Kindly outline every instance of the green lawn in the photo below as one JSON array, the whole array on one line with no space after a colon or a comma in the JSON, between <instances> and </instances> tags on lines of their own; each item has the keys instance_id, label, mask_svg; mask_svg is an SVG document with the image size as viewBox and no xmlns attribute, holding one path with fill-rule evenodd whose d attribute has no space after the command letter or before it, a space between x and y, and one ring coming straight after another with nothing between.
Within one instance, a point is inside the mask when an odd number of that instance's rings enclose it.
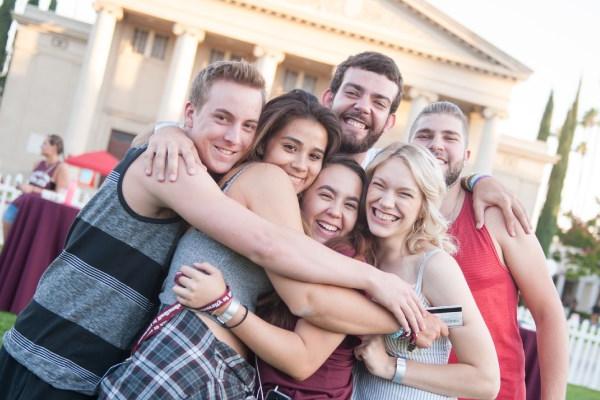
<instances>
[{"instance_id":1,"label":"green lawn","mask_svg":"<svg viewBox=\"0 0 600 400\"><path fill-rule=\"evenodd\" d=\"M2 338L4 334L4 332L10 328L14 323L16 316L13 314L6 312L0 312L0 345L2 342Z\"/></svg>"},{"instance_id":2,"label":"green lawn","mask_svg":"<svg viewBox=\"0 0 600 400\"><path fill-rule=\"evenodd\" d=\"M568 385L567 392L567 400L600 400L600 391L595 391L579 386L572 385Z\"/></svg>"},{"instance_id":3,"label":"green lawn","mask_svg":"<svg viewBox=\"0 0 600 400\"><path fill-rule=\"evenodd\" d=\"M567 394L567 400L600 400L600 392L592 390L578 386L572 385L568 385ZM0 312L0 344L2 343L2 339L4 332L10 328L14 323L16 315L5 312Z\"/></svg>"}]
</instances>

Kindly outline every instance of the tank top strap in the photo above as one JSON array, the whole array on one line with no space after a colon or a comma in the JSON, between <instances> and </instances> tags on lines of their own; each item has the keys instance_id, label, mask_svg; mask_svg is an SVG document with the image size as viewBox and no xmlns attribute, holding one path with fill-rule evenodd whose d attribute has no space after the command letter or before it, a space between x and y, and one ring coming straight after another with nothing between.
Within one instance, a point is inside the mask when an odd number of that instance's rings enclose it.
<instances>
[{"instance_id":1,"label":"tank top strap","mask_svg":"<svg viewBox=\"0 0 600 400\"><path fill-rule=\"evenodd\" d=\"M438 247L428 251L424 253L419 266L416 284L415 285L415 292L420 294L422 289L422 283L425 267L431 257L441 251Z\"/></svg>"},{"instance_id":2,"label":"tank top strap","mask_svg":"<svg viewBox=\"0 0 600 400\"><path fill-rule=\"evenodd\" d=\"M249 163L242 166L221 185L221 190L225 193L235 181L247 168L250 164Z\"/></svg>"}]
</instances>

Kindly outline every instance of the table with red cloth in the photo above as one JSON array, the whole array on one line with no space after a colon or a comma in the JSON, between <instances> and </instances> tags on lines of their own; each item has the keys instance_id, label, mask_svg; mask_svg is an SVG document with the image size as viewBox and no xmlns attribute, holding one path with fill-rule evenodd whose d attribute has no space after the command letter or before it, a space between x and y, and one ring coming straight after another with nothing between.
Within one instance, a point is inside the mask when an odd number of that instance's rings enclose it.
<instances>
[{"instance_id":1,"label":"table with red cloth","mask_svg":"<svg viewBox=\"0 0 600 400\"><path fill-rule=\"evenodd\" d=\"M525 371L526 393L526 400L539 400L541 397L541 382L537 348L536 331L522 327L520 327L520 333L523 344L525 356Z\"/></svg>"},{"instance_id":2,"label":"table with red cloth","mask_svg":"<svg viewBox=\"0 0 600 400\"><path fill-rule=\"evenodd\" d=\"M9 311L13 313L19 313L31 300L41 276L53 259L60 254L64 246L67 235L79 209L44 199L38 194L32 194L21 195L14 203L19 211L0 254L0 310Z\"/></svg>"}]
</instances>

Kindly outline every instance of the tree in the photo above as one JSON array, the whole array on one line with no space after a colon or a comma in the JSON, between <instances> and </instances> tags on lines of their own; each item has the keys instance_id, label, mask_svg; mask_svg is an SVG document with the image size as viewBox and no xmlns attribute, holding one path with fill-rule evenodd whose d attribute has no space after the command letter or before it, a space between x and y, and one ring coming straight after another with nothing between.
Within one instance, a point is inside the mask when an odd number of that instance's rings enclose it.
<instances>
[{"instance_id":1,"label":"tree","mask_svg":"<svg viewBox=\"0 0 600 400\"><path fill-rule=\"evenodd\" d=\"M537 136L537 140L543 141L545 142L550 135L551 123L553 112L553 91L551 91L548 99L546 105L542 118L540 125L539 131Z\"/></svg>"},{"instance_id":2,"label":"tree","mask_svg":"<svg viewBox=\"0 0 600 400\"><path fill-rule=\"evenodd\" d=\"M6 54L5 49L8 38L8 34L12 21L11 11L13 11L16 0L4 0L0 8L0 71L4 65Z\"/></svg>"},{"instance_id":3,"label":"tree","mask_svg":"<svg viewBox=\"0 0 600 400\"><path fill-rule=\"evenodd\" d=\"M57 0L51 0L49 7L49 10L53 12L56 12L57 2Z\"/></svg>"},{"instance_id":4,"label":"tree","mask_svg":"<svg viewBox=\"0 0 600 400\"><path fill-rule=\"evenodd\" d=\"M541 212L536 230L536 235L540 243L545 254L548 255L548 251L553 237L557 232L557 218L561 201L561 196L568 164L570 152L573 144L574 133L577 126L578 103L581 86L581 81L580 81L575 99L572 106L568 112L560 132L557 153L560 157L559 161L553 166L549 181L547 197Z\"/></svg>"},{"instance_id":5,"label":"tree","mask_svg":"<svg viewBox=\"0 0 600 400\"><path fill-rule=\"evenodd\" d=\"M39 0L29 0L28 3L28 5L36 6L39 7Z\"/></svg>"},{"instance_id":6,"label":"tree","mask_svg":"<svg viewBox=\"0 0 600 400\"><path fill-rule=\"evenodd\" d=\"M574 216L572 213L567 214L571 221L571 227L567 230L559 233L559 237L563 245L567 246L566 257L570 264L566 274L570 277L574 277L590 275L600 275L600 214L588 221L583 221Z\"/></svg>"}]
</instances>

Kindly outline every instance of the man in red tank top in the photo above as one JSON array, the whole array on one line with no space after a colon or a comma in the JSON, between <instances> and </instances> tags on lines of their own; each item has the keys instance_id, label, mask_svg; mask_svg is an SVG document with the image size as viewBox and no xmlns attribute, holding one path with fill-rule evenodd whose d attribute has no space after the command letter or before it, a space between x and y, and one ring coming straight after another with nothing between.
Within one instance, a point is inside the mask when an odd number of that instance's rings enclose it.
<instances>
[{"instance_id":1,"label":"man in red tank top","mask_svg":"<svg viewBox=\"0 0 600 400\"><path fill-rule=\"evenodd\" d=\"M566 322L560 300L546 268L544 255L535 236L524 232L517 223L515 235L510 235L505 228L501 211L495 207L486 208L484 225L477 230L472 196L458 184L463 167L469 156L466 118L457 106L448 102L438 102L430 105L421 112L411 127L409 140L427 147L437 158L445 173L448 192L442 205L442 212L452 224L450 231L456 239L460 248L455 257L461 268L494 341L501 371L501 386L498 399L525 399L524 368L524 356L516 315L520 291L534 318L537 328L538 357L540 364L542 399L559 399L565 396L568 358Z\"/></svg>"}]
</instances>

